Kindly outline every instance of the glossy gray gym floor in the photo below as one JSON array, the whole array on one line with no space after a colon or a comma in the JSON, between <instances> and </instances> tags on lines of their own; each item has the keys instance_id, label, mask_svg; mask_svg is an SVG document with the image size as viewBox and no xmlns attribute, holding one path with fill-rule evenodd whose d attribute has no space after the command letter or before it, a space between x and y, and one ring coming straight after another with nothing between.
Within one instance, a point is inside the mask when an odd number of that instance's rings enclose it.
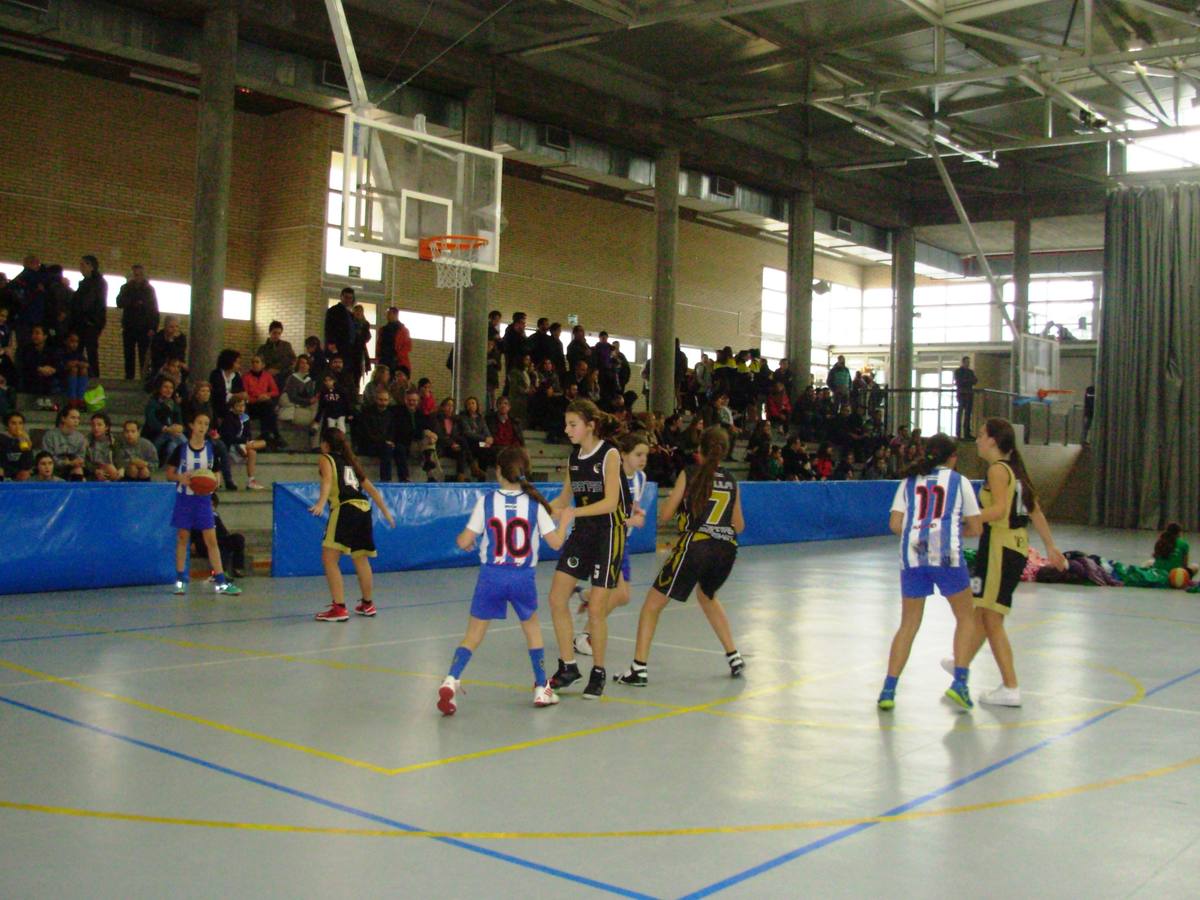
<instances>
[{"instance_id":1,"label":"glossy gray gym floor","mask_svg":"<svg viewBox=\"0 0 1200 900\"><path fill-rule=\"evenodd\" d=\"M1026 705L960 715L939 698L948 681L937 662L949 647L952 618L943 600L931 598L893 713L877 713L875 702L899 608L894 541L881 539L743 549L723 598L749 666L743 681L730 680L718 645L696 604L673 605L662 618L646 690L610 684L603 703L586 703L573 688L554 709L532 708L527 655L514 619L496 625L468 668L459 715L443 719L435 709L436 689L465 624L475 569L378 576L379 617L340 625L310 621L327 597L323 579L248 579L241 599L214 598L202 584L178 600L164 587L3 598L0 619L0 895L12 897L257 896L567 897L580 896L917 896L952 890L986 896L1193 897L1200 864L1200 661L1200 596L1174 591L1021 585L1010 627ZM1153 534L1059 527L1059 544L1137 562L1149 554ZM634 602L611 620L610 673L628 664L638 608L657 563L643 555L634 561ZM971 672L975 692L998 682L986 648ZM537 576L544 597L551 567L543 563Z\"/></svg>"}]
</instances>

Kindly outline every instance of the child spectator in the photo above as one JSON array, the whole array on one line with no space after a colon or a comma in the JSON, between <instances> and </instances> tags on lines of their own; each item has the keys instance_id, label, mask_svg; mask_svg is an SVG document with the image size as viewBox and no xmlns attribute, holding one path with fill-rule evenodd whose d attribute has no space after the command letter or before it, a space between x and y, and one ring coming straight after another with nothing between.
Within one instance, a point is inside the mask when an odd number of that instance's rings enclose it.
<instances>
[{"instance_id":1,"label":"child spectator","mask_svg":"<svg viewBox=\"0 0 1200 900\"><path fill-rule=\"evenodd\" d=\"M144 434L155 446L161 459L169 458L176 448L185 442L182 410L174 398L176 385L171 379L164 377L160 382L157 395L151 398L145 409L145 423Z\"/></svg>"},{"instance_id":2,"label":"child spectator","mask_svg":"<svg viewBox=\"0 0 1200 900\"><path fill-rule=\"evenodd\" d=\"M146 382L146 392L152 396L157 396L163 380L168 379L174 383L176 400L181 400L190 393L186 383L186 368L181 360L170 356L159 369L151 373Z\"/></svg>"},{"instance_id":3,"label":"child spectator","mask_svg":"<svg viewBox=\"0 0 1200 900\"><path fill-rule=\"evenodd\" d=\"M55 473L71 481L83 481L87 446L87 440L78 430L80 415L77 409L65 408L58 412L55 429L45 432L41 448L53 457Z\"/></svg>"},{"instance_id":4,"label":"child spectator","mask_svg":"<svg viewBox=\"0 0 1200 900\"><path fill-rule=\"evenodd\" d=\"M1177 523L1169 523L1165 530L1161 533L1156 542L1154 549L1153 568L1169 572L1176 568L1185 568L1193 577L1200 569L1196 564L1190 564L1189 557L1190 548L1189 544L1182 536L1181 526Z\"/></svg>"},{"instance_id":5,"label":"child spectator","mask_svg":"<svg viewBox=\"0 0 1200 900\"><path fill-rule=\"evenodd\" d=\"M130 481L146 482L151 480L151 473L157 466L157 452L152 443L141 436L139 423L133 420L124 421L121 438L114 442L113 455L113 464L123 473L121 480Z\"/></svg>"},{"instance_id":6,"label":"child spectator","mask_svg":"<svg viewBox=\"0 0 1200 900\"><path fill-rule=\"evenodd\" d=\"M33 325L30 334L30 342L20 349L19 359L22 391L37 395L36 403L37 409L50 410L56 408L51 396L58 391L61 375L61 366L58 353L47 344L46 331L42 325Z\"/></svg>"},{"instance_id":7,"label":"child spectator","mask_svg":"<svg viewBox=\"0 0 1200 900\"><path fill-rule=\"evenodd\" d=\"M814 476L814 470L810 459L804 448L802 438L798 434L792 436L785 447L781 451L780 457L783 463L783 476L785 480L802 481L811 480Z\"/></svg>"},{"instance_id":8,"label":"child spectator","mask_svg":"<svg viewBox=\"0 0 1200 900\"><path fill-rule=\"evenodd\" d=\"M770 453L767 470L768 480L777 481L784 480L785 474L785 465L782 448L776 447L772 447Z\"/></svg>"},{"instance_id":9,"label":"child spectator","mask_svg":"<svg viewBox=\"0 0 1200 900\"><path fill-rule=\"evenodd\" d=\"M335 428L345 433L347 426L347 421L352 415L350 396L342 391L338 386L337 374L332 369L323 375L323 388L319 395L319 400L317 408L317 420L322 428Z\"/></svg>"},{"instance_id":10,"label":"child spectator","mask_svg":"<svg viewBox=\"0 0 1200 900\"><path fill-rule=\"evenodd\" d=\"M792 411L791 402L782 383L776 381L767 397L765 406L767 419L771 424L783 430L787 429Z\"/></svg>"},{"instance_id":11,"label":"child spectator","mask_svg":"<svg viewBox=\"0 0 1200 900\"><path fill-rule=\"evenodd\" d=\"M5 479L23 481L28 480L34 467L31 439L24 429L25 419L21 412L11 411L6 416L6 432L0 435L0 474Z\"/></svg>"},{"instance_id":12,"label":"child spectator","mask_svg":"<svg viewBox=\"0 0 1200 900\"><path fill-rule=\"evenodd\" d=\"M714 408L716 415L716 423L725 429L729 437L730 446L733 446L737 436L741 431L734 423L733 411L730 407L730 398L728 394L723 393L718 395L714 403Z\"/></svg>"},{"instance_id":13,"label":"child spectator","mask_svg":"<svg viewBox=\"0 0 1200 900\"><path fill-rule=\"evenodd\" d=\"M35 456L35 472L30 481L39 482L64 482L64 479L54 474L55 470L54 457L49 452L41 451Z\"/></svg>"},{"instance_id":14,"label":"child spectator","mask_svg":"<svg viewBox=\"0 0 1200 900\"><path fill-rule=\"evenodd\" d=\"M68 405L81 409L85 408L83 396L89 385L89 365L77 334L71 331L65 337L63 346L60 352L60 366L66 380Z\"/></svg>"},{"instance_id":15,"label":"child spectator","mask_svg":"<svg viewBox=\"0 0 1200 900\"><path fill-rule=\"evenodd\" d=\"M423 378L418 381L419 409L422 415L432 421L437 411L438 406L430 379Z\"/></svg>"},{"instance_id":16,"label":"child spectator","mask_svg":"<svg viewBox=\"0 0 1200 900\"><path fill-rule=\"evenodd\" d=\"M812 461L812 467L815 479L822 481L827 481L831 479L833 474L834 466L831 447L827 441L819 445L816 456Z\"/></svg>"},{"instance_id":17,"label":"child spectator","mask_svg":"<svg viewBox=\"0 0 1200 900\"><path fill-rule=\"evenodd\" d=\"M243 375L243 384L247 394L246 409L250 416L260 422L260 432L267 445L277 450L287 448L279 433L276 405L281 392L272 374L265 369L263 357L256 355L251 358L250 371Z\"/></svg>"},{"instance_id":18,"label":"child spectator","mask_svg":"<svg viewBox=\"0 0 1200 900\"><path fill-rule=\"evenodd\" d=\"M350 371L343 358L335 355L331 359L327 374L332 373L334 377L336 386L347 404L347 417L351 416L358 396L359 384L359 376Z\"/></svg>"},{"instance_id":19,"label":"child spectator","mask_svg":"<svg viewBox=\"0 0 1200 900\"><path fill-rule=\"evenodd\" d=\"M118 481L120 474L113 461L114 446L111 435L111 420L105 412L97 412L90 417L91 433L87 441L87 448L85 454L85 470L89 478L96 481Z\"/></svg>"},{"instance_id":20,"label":"child spectator","mask_svg":"<svg viewBox=\"0 0 1200 900\"><path fill-rule=\"evenodd\" d=\"M295 370L288 377L284 385L283 392L279 399L279 419L306 427L312 425L315 419L318 400L318 384L311 375L311 362L308 355L302 353L296 360Z\"/></svg>"},{"instance_id":21,"label":"child spectator","mask_svg":"<svg viewBox=\"0 0 1200 900\"><path fill-rule=\"evenodd\" d=\"M229 450L230 458L239 457L245 459L246 463L249 489L257 491L266 490L265 486L259 483L255 477L257 452L266 449L266 441L253 438L249 422L249 417L245 411L246 400L238 397L231 402L229 410L221 421L220 438ZM236 490L236 486L229 481L230 490Z\"/></svg>"},{"instance_id":22,"label":"child spectator","mask_svg":"<svg viewBox=\"0 0 1200 900\"><path fill-rule=\"evenodd\" d=\"M377 456L379 460L380 481L391 482L394 461L401 480L407 480L407 447L401 448L394 440L396 418L390 405L390 394L386 386L376 386L374 394L369 396L371 401L356 419L355 428L359 446L358 451L359 455Z\"/></svg>"},{"instance_id":23,"label":"child spectator","mask_svg":"<svg viewBox=\"0 0 1200 900\"><path fill-rule=\"evenodd\" d=\"M218 494L214 493L211 498L217 543L220 552L221 560L229 560L229 574L235 578L243 578L245 574L245 536L240 533L231 533L220 518ZM204 541L202 532L193 530L191 536L193 555L199 558L208 558L208 551Z\"/></svg>"}]
</instances>

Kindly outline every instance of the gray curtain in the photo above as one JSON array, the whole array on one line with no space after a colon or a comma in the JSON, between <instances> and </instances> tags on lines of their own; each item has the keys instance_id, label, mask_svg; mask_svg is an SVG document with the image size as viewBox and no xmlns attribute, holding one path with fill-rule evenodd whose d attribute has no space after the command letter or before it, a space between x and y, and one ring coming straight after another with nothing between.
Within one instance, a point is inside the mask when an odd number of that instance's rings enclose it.
<instances>
[{"instance_id":1,"label":"gray curtain","mask_svg":"<svg viewBox=\"0 0 1200 900\"><path fill-rule=\"evenodd\" d=\"M1093 430L1097 463L1093 495L1093 523L1118 527L1157 529L1174 520L1188 530L1200 529L1200 183L1130 187L1115 190L1107 197L1104 292Z\"/></svg>"}]
</instances>

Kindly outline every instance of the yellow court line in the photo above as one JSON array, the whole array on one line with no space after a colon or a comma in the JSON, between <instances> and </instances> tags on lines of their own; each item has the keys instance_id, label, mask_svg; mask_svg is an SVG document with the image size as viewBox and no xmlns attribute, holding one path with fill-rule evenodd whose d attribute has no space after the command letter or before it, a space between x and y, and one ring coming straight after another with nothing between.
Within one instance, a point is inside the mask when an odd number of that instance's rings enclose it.
<instances>
[{"instance_id":1,"label":"yellow court line","mask_svg":"<svg viewBox=\"0 0 1200 900\"><path fill-rule=\"evenodd\" d=\"M34 677L44 681L108 699L150 712L279 747L334 761L357 768L387 774L389 769L374 764L252 731L213 720L160 706L83 684L73 680L46 673L1 659L0 667Z\"/></svg>"},{"instance_id":2,"label":"yellow court line","mask_svg":"<svg viewBox=\"0 0 1200 900\"><path fill-rule=\"evenodd\" d=\"M444 838L482 840L552 840L619 839L657 837L686 837L719 834L741 834L841 828L872 824L888 824L994 810L1061 799L1173 774L1200 763L1200 757L1194 757L1175 764L1067 788L1004 799L930 810L917 810L890 816L855 817L774 823L612 831L564 832L406 831L396 829L368 829L225 821L194 818L172 817L84 809L0 800L0 809L73 817L137 823L281 833L393 838Z\"/></svg>"}]
</instances>

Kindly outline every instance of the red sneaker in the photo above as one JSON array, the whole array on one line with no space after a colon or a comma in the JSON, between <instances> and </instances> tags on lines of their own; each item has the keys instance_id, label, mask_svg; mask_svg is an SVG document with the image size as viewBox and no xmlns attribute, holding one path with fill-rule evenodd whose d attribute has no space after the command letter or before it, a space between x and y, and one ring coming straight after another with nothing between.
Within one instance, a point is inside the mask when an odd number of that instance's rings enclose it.
<instances>
[{"instance_id":1,"label":"red sneaker","mask_svg":"<svg viewBox=\"0 0 1200 900\"><path fill-rule=\"evenodd\" d=\"M315 620L325 622L344 622L348 621L349 617L346 607L343 605L332 604L328 609L315 615Z\"/></svg>"},{"instance_id":2,"label":"red sneaker","mask_svg":"<svg viewBox=\"0 0 1200 900\"><path fill-rule=\"evenodd\" d=\"M368 617L372 617L376 615L377 611L376 607L373 602L363 599L355 608L356 614Z\"/></svg>"}]
</instances>

